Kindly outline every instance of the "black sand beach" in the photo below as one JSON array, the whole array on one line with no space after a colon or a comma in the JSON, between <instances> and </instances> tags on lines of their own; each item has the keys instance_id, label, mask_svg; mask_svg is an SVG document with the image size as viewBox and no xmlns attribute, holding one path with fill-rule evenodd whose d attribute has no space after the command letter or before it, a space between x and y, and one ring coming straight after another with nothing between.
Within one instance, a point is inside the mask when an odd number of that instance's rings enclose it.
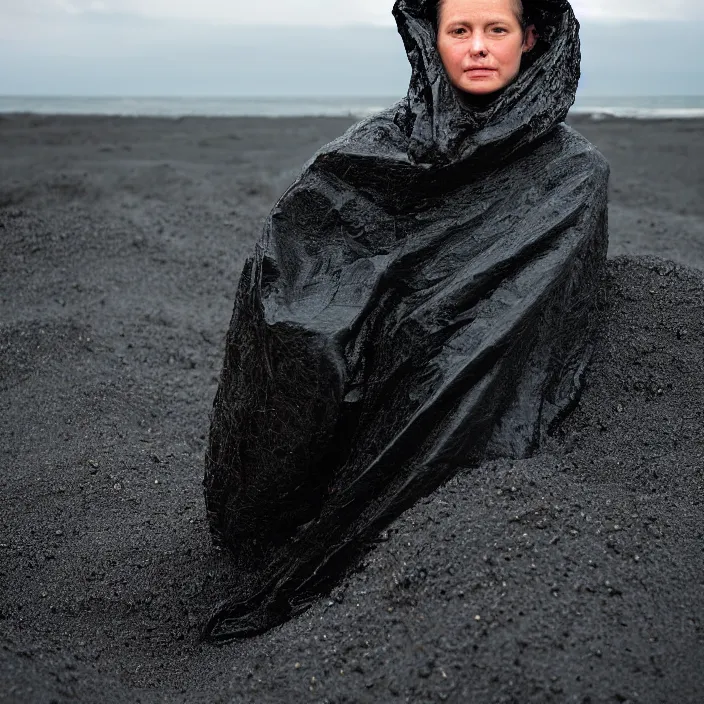
<instances>
[{"instance_id":1,"label":"black sand beach","mask_svg":"<svg viewBox=\"0 0 704 704\"><path fill-rule=\"evenodd\" d=\"M345 119L132 119L77 117L0 116L0 660L0 702L504 702L704 702L704 387L704 121L571 120L612 162L611 259L604 291L603 322L582 403L538 456L526 461L493 463L467 470L395 522L354 573L307 613L265 635L222 647L199 643L199 631L209 611L227 592L227 559L210 548L201 485L206 437L239 270L271 206L315 149L351 124Z\"/></svg>"}]
</instances>

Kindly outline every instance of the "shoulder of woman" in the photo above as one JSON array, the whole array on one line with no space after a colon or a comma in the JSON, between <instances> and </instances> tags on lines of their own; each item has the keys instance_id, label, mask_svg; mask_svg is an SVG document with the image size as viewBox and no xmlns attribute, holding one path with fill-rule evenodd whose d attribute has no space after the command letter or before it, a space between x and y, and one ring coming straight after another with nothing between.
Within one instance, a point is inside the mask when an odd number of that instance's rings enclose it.
<instances>
[{"instance_id":1,"label":"shoulder of woman","mask_svg":"<svg viewBox=\"0 0 704 704\"><path fill-rule=\"evenodd\" d=\"M609 163L599 149L578 131L567 124L563 123L557 129L561 131L562 138L571 153L580 157L586 165L591 165L595 171L605 171L608 175L609 167Z\"/></svg>"},{"instance_id":2,"label":"shoulder of woman","mask_svg":"<svg viewBox=\"0 0 704 704\"><path fill-rule=\"evenodd\" d=\"M610 169L609 163L597 147L571 126L564 123L555 128L546 145L550 163L545 166L549 170L562 167L574 174L580 172L588 176L595 186L608 184Z\"/></svg>"},{"instance_id":3,"label":"shoulder of woman","mask_svg":"<svg viewBox=\"0 0 704 704\"><path fill-rule=\"evenodd\" d=\"M398 111L398 106L394 106L384 111L365 118L351 126L345 133L323 147L315 156L314 161L318 158L333 154L355 154L369 156L383 156L385 152L395 152L404 145L404 136L395 119Z\"/></svg>"}]
</instances>

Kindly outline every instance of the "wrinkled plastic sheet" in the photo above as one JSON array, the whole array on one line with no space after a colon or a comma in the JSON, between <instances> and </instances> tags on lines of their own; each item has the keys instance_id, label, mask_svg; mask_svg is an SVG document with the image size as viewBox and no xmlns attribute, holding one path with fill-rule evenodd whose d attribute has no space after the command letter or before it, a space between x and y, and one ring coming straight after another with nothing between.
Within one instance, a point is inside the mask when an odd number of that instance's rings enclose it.
<instances>
[{"instance_id":1,"label":"wrinkled plastic sheet","mask_svg":"<svg viewBox=\"0 0 704 704\"><path fill-rule=\"evenodd\" d=\"M516 81L489 105L469 106L449 85L434 47L433 3L399 0L394 11L413 71L408 97L384 113L365 120L317 153L272 211L260 241L244 266L227 339L222 375L214 404L205 478L207 512L214 541L231 552L235 576L229 598L217 607L205 629L206 637L225 640L261 632L304 610L344 572L392 519L464 467L477 467L487 458L527 456L577 401L589 355L596 297L607 246L606 208L608 168L601 154L562 122L573 99L579 73L578 25L567 3L545 1L530 7L543 41Z\"/></svg>"}]
</instances>

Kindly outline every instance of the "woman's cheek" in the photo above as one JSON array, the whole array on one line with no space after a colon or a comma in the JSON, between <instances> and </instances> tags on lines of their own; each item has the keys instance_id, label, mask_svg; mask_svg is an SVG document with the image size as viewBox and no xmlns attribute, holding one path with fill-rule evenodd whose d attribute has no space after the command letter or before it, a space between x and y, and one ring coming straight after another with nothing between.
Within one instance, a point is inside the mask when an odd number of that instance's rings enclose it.
<instances>
[{"instance_id":1,"label":"woman's cheek","mask_svg":"<svg viewBox=\"0 0 704 704\"><path fill-rule=\"evenodd\" d=\"M460 75L463 73L462 67L464 58L467 52L466 48L462 45L458 45L454 50L453 55L453 61L455 69Z\"/></svg>"}]
</instances>

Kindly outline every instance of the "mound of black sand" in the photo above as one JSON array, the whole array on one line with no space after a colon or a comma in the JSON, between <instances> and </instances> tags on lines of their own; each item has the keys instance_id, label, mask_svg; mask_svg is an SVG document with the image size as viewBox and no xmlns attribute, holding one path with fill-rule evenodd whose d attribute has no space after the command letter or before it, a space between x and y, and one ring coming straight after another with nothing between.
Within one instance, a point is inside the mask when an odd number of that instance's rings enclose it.
<instances>
[{"instance_id":1,"label":"mound of black sand","mask_svg":"<svg viewBox=\"0 0 704 704\"><path fill-rule=\"evenodd\" d=\"M698 702L704 700L704 446L701 429L704 422L704 274L659 260L621 258L610 262L603 324L582 403L540 455L526 461L496 463L468 470L403 515L366 557L360 569L309 611L268 635L218 649L197 643L199 623L217 590L226 588L227 576L216 571L226 558L203 559L207 539L202 521L187 530L171 526L155 542L148 529L138 540L120 510L102 510L103 532L92 536L93 546L110 539L115 561L129 545L142 550L143 569L126 570L100 592L109 609L88 598L96 577L87 571L74 583L61 585L73 598L52 612L42 602L22 595L41 561L88 561L80 536L67 525L53 556L7 549L30 541L29 532L40 531L39 496L26 496L23 505L5 505L3 518L0 693L2 701L92 701L277 702L288 701L341 702ZM3 414L11 420L23 413L7 406L7 377L2 388ZM113 451L126 458L135 453L115 433ZM159 523L153 503L142 494L140 510ZM4 355L16 342L4 328L0 337ZM162 550L173 569L153 558ZM91 515L90 494L84 491L86 516ZM48 526L55 518L50 511L41 518Z\"/></svg>"}]
</instances>

